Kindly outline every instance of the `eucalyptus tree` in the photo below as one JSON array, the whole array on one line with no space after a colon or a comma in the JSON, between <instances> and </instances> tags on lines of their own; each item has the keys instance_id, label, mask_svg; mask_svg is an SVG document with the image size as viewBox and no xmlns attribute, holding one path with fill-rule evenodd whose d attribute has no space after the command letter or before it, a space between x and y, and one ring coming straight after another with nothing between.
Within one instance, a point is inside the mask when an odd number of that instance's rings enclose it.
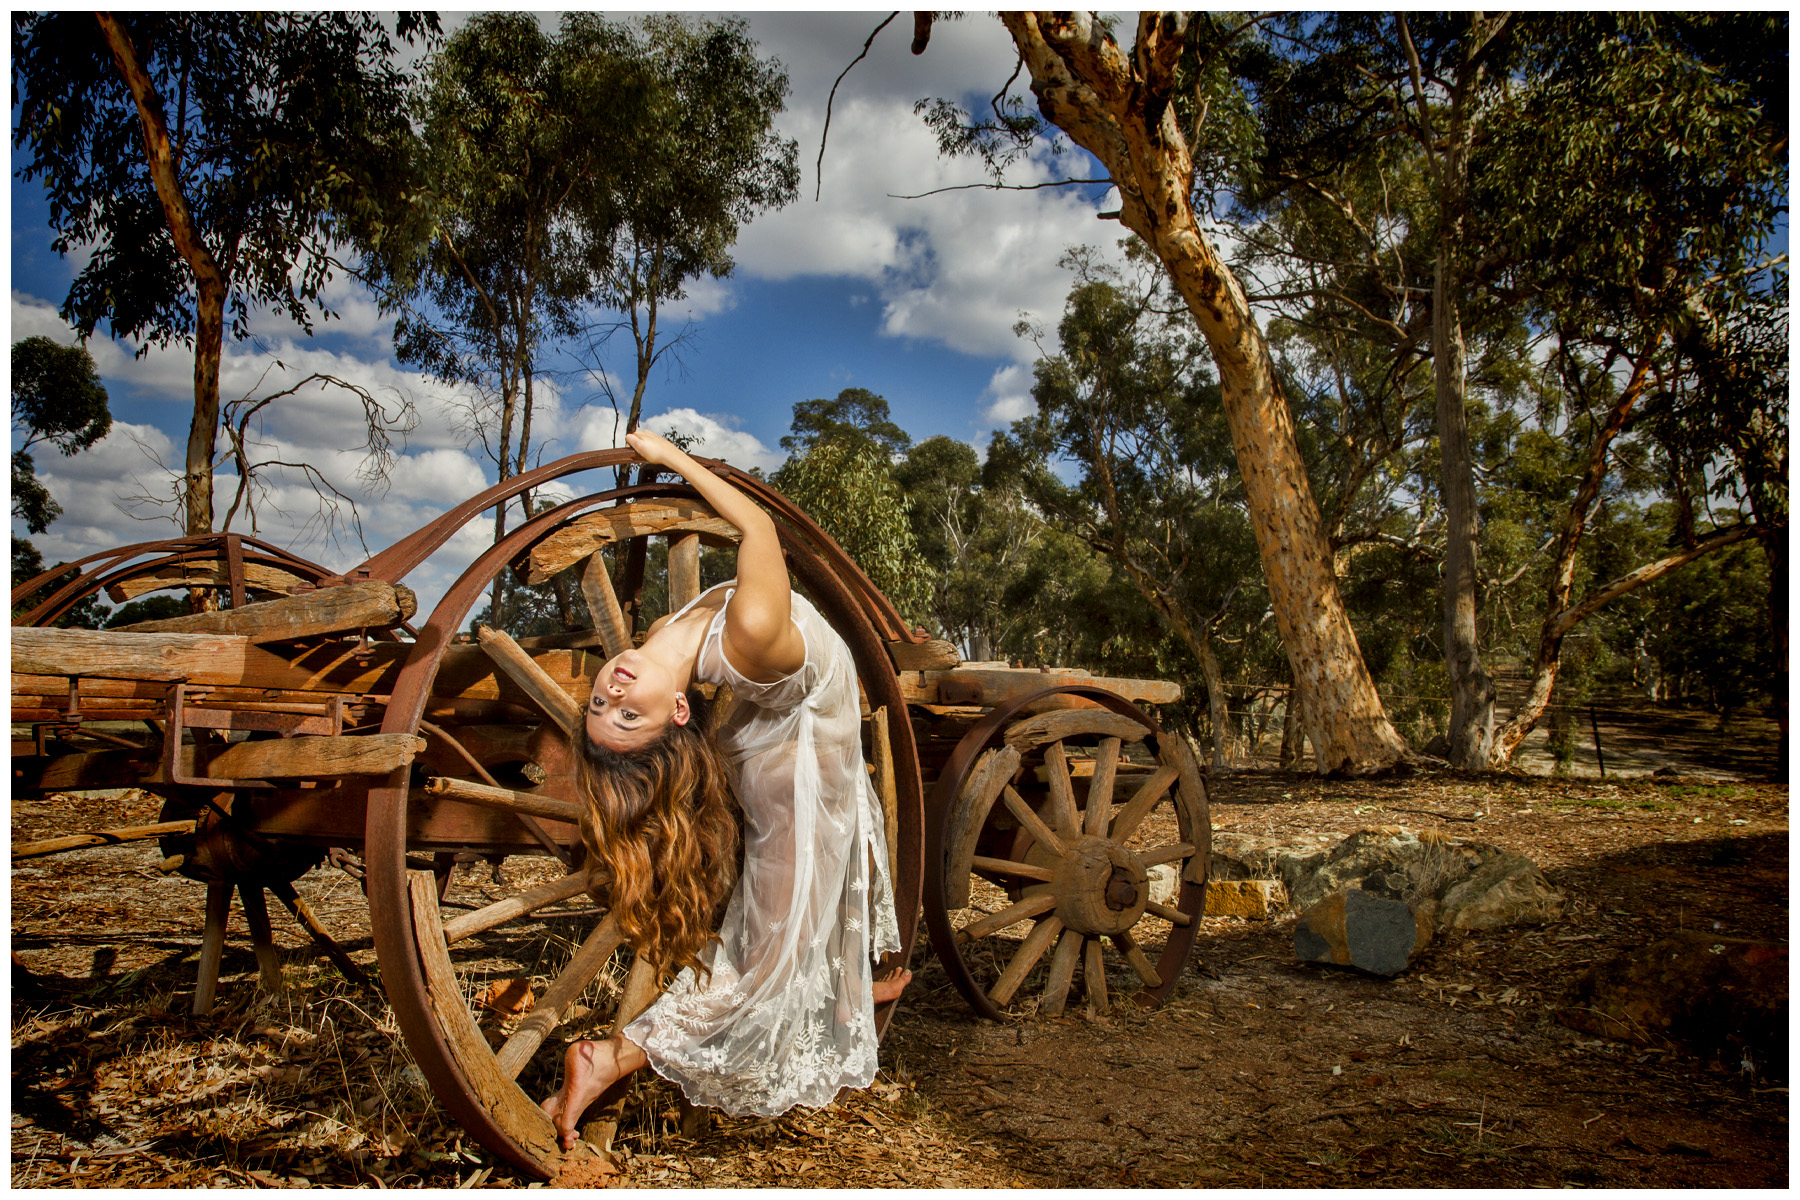
<instances>
[{"instance_id":1,"label":"eucalyptus tree","mask_svg":"<svg viewBox=\"0 0 1800 1200\"><path fill-rule=\"evenodd\" d=\"M1334 575L1327 535L1298 442L1292 408L1243 289L1205 227L1224 169L1246 150L1241 141L1250 96L1233 75L1239 56L1261 54L1252 32L1263 18L1240 20L1220 14L1139 13L1130 51L1119 44L1106 20L1085 12L1006 12L1001 15L1037 100L1038 116L998 105L995 120L974 120L944 103L928 110L945 150L980 152L997 171L1053 127L1091 154L1118 190L1121 207L1111 214L1150 248L1192 316L1212 357L1274 614L1297 683L1318 699L1306 711L1321 770L1370 771L1392 766L1406 753L1364 663Z\"/></svg>"},{"instance_id":2,"label":"eucalyptus tree","mask_svg":"<svg viewBox=\"0 0 1800 1200\"><path fill-rule=\"evenodd\" d=\"M1206 683L1218 762L1226 757L1225 681L1212 632L1240 597L1255 565L1242 481L1233 469L1230 434L1218 402L1218 384L1206 366L1204 346L1191 336L1180 311L1171 312L1160 267L1143 247L1133 244L1127 274L1096 262L1087 249L1073 251L1062 260L1077 276L1058 330L1058 351L1040 356L1033 373L1037 413L1015 423L1006 442L997 439L992 453L1015 456L1027 494L1047 519L1106 557L1187 650ZM1050 465L1058 457L1077 465L1079 482L1064 485Z\"/></svg>"},{"instance_id":3,"label":"eucalyptus tree","mask_svg":"<svg viewBox=\"0 0 1800 1200\"><path fill-rule=\"evenodd\" d=\"M10 493L13 518L22 522L30 534L43 534L63 510L38 475L32 451L35 446L49 445L67 457L91 447L111 430L109 398L89 352L82 344L64 346L47 337L33 336L12 344L10 356L12 423L20 442L11 457ZM14 534L11 543L11 576L15 586L44 572L42 558L34 544ZM57 623L92 626L104 610L96 598L88 598ZM55 581L15 608L25 610L55 585Z\"/></svg>"},{"instance_id":4,"label":"eucalyptus tree","mask_svg":"<svg viewBox=\"0 0 1800 1200\"><path fill-rule=\"evenodd\" d=\"M360 13L187 11L117 13L47 12L14 14L13 34L16 170L25 181L43 181L58 253L86 255L61 306L62 316L85 337L104 324L112 335L157 345L192 344L194 355L194 407L178 494L186 534L207 533L213 526L212 468L220 414L218 383L224 336L244 337L259 306L282 312L309 330L315 315L332 316L322 297L347 240L381 241L413 163L400 47L434 35L436 18L403 13L390 21Z\"/></svg>"},{"instance_id":5,"label":"eucalyptus tree","mask_svg":"<svg viewBox=\"0 0 1800 1200\"><path fill-rule=\"evenodd\" d=\"M1492 241L1510 264L1503 283L1557 338L1552 362L1575 405L1563 432L1583 447L1583 464L1562 517L1544 579L1544 599L1528 697L1496 737L1492 760L1503 765L1541 715L1555 684L1563 638L1597 608L1708 553L1755 534L1760 521L1785 538L1785 485L1768 485L1785 466L1786 379L1769 376L1772 325L1786 328L1785 256L1770 253L1770 239L1786 213L1785 14L1569 14L1533 45L1524 85L1510 90L1490 141L1478 147L1473 171L1488 211L1506 214ZM1735 488L1751 507L1684 516L1664 553L1577 596L1573 587L1583 538L1622 437L1640 423L1664 444L1670 497L1691 508L1696 497L1726 499Z\"/></svg>"},{"instance_id":6,"label":"eucalyptus tree","mask_svg":"<svg viewBox=\"0 0 1800 1200\"><path fill-rule=\"evenodd\" d=\"M793 408L790 431L780 439L781 448L791 453L803 453L821 440L847 440L872 445L891 458L907 454L912 445L911 437L892 420L889 405L885 398L864 388L845 388L834 398L816 398L797 402Z\"/></svg>"},{"instance_id":7,"label":"eucalyptus tree","mask_svg":"<svg viewBox=\"0 0 1800 1200\"><path fill-rule=\"evenodd\" d=\"M589 14L566 18L564 35L600 44L622 36L625 53L643 65L640 116L609 148L612 176L601 228L590 228L591 300L618 318L591 326L601 344L618 328L630 334L634 370L624 432L637 428L652 367L679 339L665 339L661 323L664 306L682 298L693 279L729 277L735 266L731 253L741 227L761 212L791 203L798 190L797 144L776 134L773 123L785 104L789 80L778 62L760 56L741 18L692 20L681 16L647 16L634 28L616 28ZM610 372L596 374L611 395ZM602 347L594 343L587 353L597 361Z\"/></svg>"}]
</instances>

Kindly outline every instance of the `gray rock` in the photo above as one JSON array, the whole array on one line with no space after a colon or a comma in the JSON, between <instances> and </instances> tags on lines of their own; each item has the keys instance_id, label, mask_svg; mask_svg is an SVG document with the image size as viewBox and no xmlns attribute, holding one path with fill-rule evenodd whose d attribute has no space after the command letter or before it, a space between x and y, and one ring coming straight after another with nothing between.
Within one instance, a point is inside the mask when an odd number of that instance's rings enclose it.
<instances>
[{"instance_id":1,"label":"gray rock","mask_svg":"<svg viewBox=\"0 0 1800 1200\"><path fill-rule=\"evenodd\" d=\"M1280 880L1291 889L1292 881L1307 876L1323 861L1331 848L1339 840L1335 834L1311 834L1284 841L1270 837L1226 831L1218 831L1213 834L1209 878L1222 881L1241 880Z\"/></svg>"},{"instance_id":2,"label":"gray rock","mask_svg":"<svg viewBox=\"0 0 1800 1200\"><path fill-rule=\"evenodd\" d=\"M1496 848L1454 842L1431 834L1422 835L1402 828L1387 827L1357 831L1337 844L1315 864L1296 857L1290 862L1295 877L1286 879L1295 908L1304 910L1344 887L1356 887L1386 898L1411 903L1438 896L1447 885L1471 872L1489 853L1499 854Z\"/></svg>"},{"instance_id":3,"label":"gray rock","mask_svg":"<svg viewBox=\"0 0 1800 1200\"><path fill-rule=\"evenodd\" d=\"M1300 960L1352 967L1377 975L1391 976L1407 968L1414 954L1430 939L1431 927L1406 903L1357 888L1345 888L1324 898L1301 914L1295 927L1295 954Z\"/></svg>"},{"instance_id":4,"label":"gray rock","mask_svg":"<svg viewBox=\"0 0 1800 1200\"><path fill-rule=\"evenodd\" d=\"M1521 924L1546 924L1561 918L1567 898L1549 884L1536 865L1524 856L1483 846L1481 850L1495 852L1483 858L1468 875L1447 885L1437 896L1436 920L1441 928L1464 930L1486 930Z\"/></svg>"}]
</instances>

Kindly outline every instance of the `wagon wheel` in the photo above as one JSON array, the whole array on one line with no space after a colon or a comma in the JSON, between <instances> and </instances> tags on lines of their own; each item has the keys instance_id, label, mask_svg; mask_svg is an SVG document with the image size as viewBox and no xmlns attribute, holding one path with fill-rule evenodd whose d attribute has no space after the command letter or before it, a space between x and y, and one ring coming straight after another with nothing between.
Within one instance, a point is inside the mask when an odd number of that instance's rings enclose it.
<instances>
[{"instance_id":1,"label":"wagon wheel","mask_svg":"<svg viewBox=\"0 0 1800 1200\"><path fill-rule=\"evenodd\" d=\"M1201 771L1184 738L1160 734L1153 719L1116 695L1085 685L1047 689L987 715L961 740L936 784L929 809L924 910L933 946L957 987L980 1014L997 1019L1037 998L1036 1012L1061 1015L1079 976L1092 1012L1104 1013L1110 1005L1108 962L1121 963L1142 985L1133 998L1149 1008L1164 1003L1185 966L1203 913L1211 831ZM1021 709L1061 693L1098 701L1102 708L1061 708L1021 720ZM1142 745L1148 764L1129 761L1133 745ZM1148 954L1160 941L1164 949L1155 963ZM1039 985L1033 972L1047 962Z\"/></svg>"},{"instance_id":2,"label":"wagon wheel","mask_svg":"<svg viewBox=\"0 0 1800 1200\"><path fill-rule=\"evenodd\" d=\"M482 555L444 596L395 682L383 732L418 732L426 743L408 779L400 772L370 792L366 855L372 921L383 982L415 1060L445 1107L481 1144L531 1173L553 1175L561 1159L552 1125L537 1103L553 1090L565 1040L605 1036L655 997L648 971L636 967L616 928L588 890L579 839L574 750L590 680L631 629L632 588L613 585L600 550L612 546L630 585L650 536L668 537L671 549L666 579L671 610L699 591L697 538L736 536L683 484L662 484L610 490L543 513ZM535 581L577 564L597 627L519 647L504 637L452 649L448 641L500 570L512 564ZM803 537L780 525L790 563L826 618L850 640L870 703L901 712L897 679L882 647ZM491 857L537 851L536 859L511 858L505 869L516 877L472 911L452 912L443 903L447 860L459 849ZM909 890L904 862L896 877L903 946L910 948L918 878L916 849ZM921 791L908 725L897 722L907 737L892 773L917 804ZM506 984L528 978L536 1001L523 1016L502 1012L522 998ZM485 672L500 684L470 699L467 684ZM570 862L554 863L534 842L540 835Z\"/></svg>"}]
</instances>

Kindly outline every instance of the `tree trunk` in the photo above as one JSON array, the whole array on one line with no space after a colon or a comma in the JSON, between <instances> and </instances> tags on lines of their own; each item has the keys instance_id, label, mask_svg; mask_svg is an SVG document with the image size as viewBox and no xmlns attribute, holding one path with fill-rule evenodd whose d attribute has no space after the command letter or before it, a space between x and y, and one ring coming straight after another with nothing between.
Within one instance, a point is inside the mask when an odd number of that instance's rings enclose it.
<instances>
[{"instance_id":1,"label":"tree trunk","mask_svg":"<svg viewBox=\"0 0 1800 1200\"><path fill-rule=\"evenodd\" d=\"M1226 766L1230 764L1232 755L1227 697L1220 667L1212 648L1210 634L1203 634L1197 641L1197 650L1208 695L1209 718L1212 729L1213 752L1212 766Z\"/></svg>"},{"instance_id":2,"label":"tree trunk","mask_svg":"<svg viewBox=\"0 0 1800 1200\"><path fill-rule=\"evenodd\" d=\"M1223 399L1273 606L1296 680L1308 689L1312 737L1326 772L1365 772L1391 767L1407 750L1385 714L1342 604L1317 506L1296 444L1291 413L1275 377L1271 356L1236 281L1200 228L1191 204L1193 162L1169 101L1186 26L1180 14L1140 13L1135 51L1128 57L1087 13L1005 12L1001 16L1032 75L1040 112L1105 165L1122 196L1121 221L1157 252L1211 347L1221 380Z\"/></svg>"},{"instance_id":3,"label":"tree trunk","mask_svg":"<svg viewBox=\"0 0 1800 1200\"><path fill-rule=\"evenodd\" d=\"M182 489L184 533L190 536L211 533L213 518L212 460L220 408L218 388L228 281L217 261L197 231L181 190L160 99L126 32L109 12L95 14L117 67L133 97L139 115L148 165L175 247L195 276L197 291L193 412L185 457Z\"/></svg>"},{"instance_id":4,"label":"tree trunk","mask_svg":"<svg viewBox=\"0 0 1800 1200\"><path fill-rule=\"evenodd\" d=\"M1449 761L1453 768L1487 770L1495 732L1493 684L1480 659L1477 625L1477 540L1479 525L1467 424L1465 362L1458 296L1459 281L1453 268L1453 229L1447 229L1440 241L1433 298L1433 354L1442 492L1447 523L1443 591L1444 650L1450 688Z\"/></svg>"},{"instance_id":5,"label":"tree trunk","mask_svg":"<svg viewBox=\"0 0 1800 1200\"><path fill-rule=\"evenodd\" d=\"M1303 697L1298 687L1291 687L1289 693L1284 719L1283 736L1278 765L1284 770L1297 770L1305 747L1305 727L1303 711Z\"/></svg>"}]
</instances>

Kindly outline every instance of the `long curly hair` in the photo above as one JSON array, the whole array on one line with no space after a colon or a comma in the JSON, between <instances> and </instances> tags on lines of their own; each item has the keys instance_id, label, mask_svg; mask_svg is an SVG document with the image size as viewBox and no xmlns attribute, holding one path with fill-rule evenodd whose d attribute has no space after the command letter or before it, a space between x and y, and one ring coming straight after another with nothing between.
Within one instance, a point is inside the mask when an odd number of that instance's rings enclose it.
<instances>
[{"instance_id":1,"label":"long curly hair","mask_svg":"<svg viewBox=\"0 0 1800 1200\"><path fill-rule=\"evenodd\" d=\"M656 742L628 753L615 752L582 735L577 778L584 808L581 830L591 865L605 874L612 913L629 943L656 968L659 984L685 967L702 970L698 954L713 937L719 914L735 883L738 870L739 824L728 765L716 742L711 704L696 688L687 693L691 717L685 726L670 722Z\"/></svg>"}]
</instances>

